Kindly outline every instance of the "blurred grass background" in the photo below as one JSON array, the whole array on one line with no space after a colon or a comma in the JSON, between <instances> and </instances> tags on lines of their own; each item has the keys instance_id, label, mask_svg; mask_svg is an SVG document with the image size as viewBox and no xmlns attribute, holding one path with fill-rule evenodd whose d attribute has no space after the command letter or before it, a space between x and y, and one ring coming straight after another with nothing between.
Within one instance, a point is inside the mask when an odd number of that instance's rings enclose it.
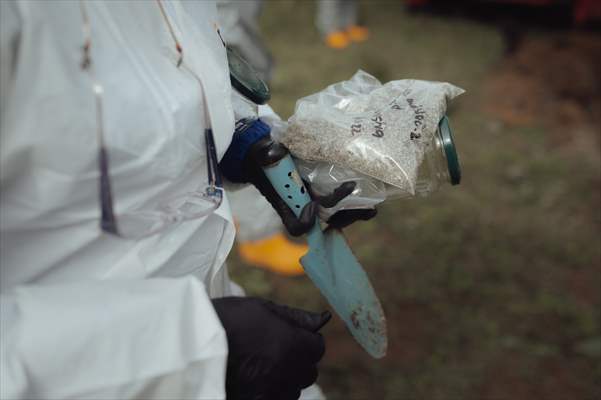
<instances>
[{"instance_id":1,"label":"blurred grass background","mask_svg":"<svg viewBox=\"0 0 601 400\"><path fill-rule=\"evenodd\" d=\"M376 220L356 224L345 231L352 248L367 270L384 307L389 326L389 353L383 360L373 360L363 352L337 318L323 330L327 347L318 382L331 399L601 399L601 333L600 154L597 98L580 100L577 117L558 122L553 116L562 112L552 107L565 101L561 94L518 93L509 83L494 81L511 67L503 30L496 25L457 16L407 12L399 1L363 1L362 16L371 33L370 40L341 51L326 49L314 27L315 4L310 1L266 1L261 23L264 37L277 62L272 89L272 107L285 119L292 114L296 100L349 77L360 68L384 81L407 78L449 81L468 91L454 102L449 113L460 154L464 179L459 187L447 187L429 198L391 201L380 207ZM234 253L229 260L231 274L250 294L309 309L322 310L327 305L308 279L280 277L243 265ZM532 28L526 30L525 39L544 43L572 36L572 32ZM533 110L525 120L494 111L497 104L505 105L508 99L515 112ZM593 66L597 69L599 32L588 32L584 40L593 41ZM541 80L543 89L552 84L534 68L525 80ZM597 95L601 90L598 80L583 85ZM575 74L566 78L573 83L582 77ZM558 66L560 76L571 72ZM527 99L537 104L528 107Z\"/></svg>"}]
</instances>

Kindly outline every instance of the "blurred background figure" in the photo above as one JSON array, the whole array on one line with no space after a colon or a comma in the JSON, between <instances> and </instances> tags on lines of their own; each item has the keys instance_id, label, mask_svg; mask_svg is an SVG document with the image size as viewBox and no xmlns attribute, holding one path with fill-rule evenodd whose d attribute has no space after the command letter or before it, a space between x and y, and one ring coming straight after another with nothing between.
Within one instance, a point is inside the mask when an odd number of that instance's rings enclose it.
<instances>
[{"instance_id":1,"label":"blurred background figure","mask_svg":"<svg viewBox=\"0 0 601 400\"><path fill-rule=\"evenodd\" d=\"M237 246L240 256L247 264L288 276L296 276L305 274L299 262L300 257L307 252L307 246L290 241L284 232L284 228L276 212L252 185L236 191L231 191L230 202L237 226ZM263 6L263 0L219 0L217 4L223 39L254 67L264 81L270 82L273 72L273 59L261 36L258 23Z\"/></svg>"},{"instance_id":2,"label":"blurred background figure","mask_svg":"<svg viewBox=\"0 0 601 400\"><path fill-rule=\"evenodd\" d=\"M318 0L316 23L318 29L322 35L327 46L336 49L342 49L347 47L352 41L361 42L367 40L369 36L369 32L367 28L358 24L358 2L355 0Z\"/></svg>"}]
</instances>

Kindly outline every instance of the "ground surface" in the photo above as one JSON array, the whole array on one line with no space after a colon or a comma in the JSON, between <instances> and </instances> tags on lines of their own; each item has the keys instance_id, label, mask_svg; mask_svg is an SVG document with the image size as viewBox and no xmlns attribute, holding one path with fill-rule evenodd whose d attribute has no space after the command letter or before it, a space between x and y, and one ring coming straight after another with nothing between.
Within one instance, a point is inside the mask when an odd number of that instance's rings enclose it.
<instances>
[{"instance_id":1,"label":"ground surface","mask_svg":"<svg viewBox=\"0 0 601 400\"><path fill-rule=\"evenodd\" d=\"M331 399L597 399L601 398L600 232L600 66L601 39L598 33L534 27L522 30L517 41L513 35L509 48L499 25L455 15L421 13L408 15L397 1L363 3L363 16L373 35L369 41L340 52L325 49L313 27L314 3L307 1L267 2L261 25L278 64L272 87L274 108L286 119L293 111L295 99L312 93L333 82L347 79L360 67L384 81L409 77L453 82L468 92L454 103L449 113L460 151L464 177L461 187L447 188L426 199L387 202L375 221L355 225L345 231L352 247L367 269L388 317L390 349L384 360L371 360L351 338L337 318L323 330L328 346L318 381ZM326 304L308 279L281 278L241 264L234 254L230 260L232 275L252 294L315 310L322 310Z\"/></svg>"}]
</instances>

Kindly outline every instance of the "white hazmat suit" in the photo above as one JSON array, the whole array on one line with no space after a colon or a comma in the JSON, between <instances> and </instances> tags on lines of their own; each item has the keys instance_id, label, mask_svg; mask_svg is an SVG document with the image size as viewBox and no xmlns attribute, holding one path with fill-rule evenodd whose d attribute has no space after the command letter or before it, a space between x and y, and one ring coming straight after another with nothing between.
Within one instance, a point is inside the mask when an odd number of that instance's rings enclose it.
<instances>
[{"instance_id":1,"label":"white hazmat suit","mask_svg":"<svg viewBox=\"0 0 601 400\"><path fill-rule=\"evenodd\" d=\"M173 398L224 399L227 338L209 298L232 294L232 287L223 264L235 236L227 198L216 212L204 218L184 222L143 240L131 241L103 234L99 227L97 152L95 105L89 77L80 67L83 41L81 8L77 1L47 2L0 2L0 140L1 203L0 208L0 250L1 312L0 395L1 399L64 398L90 399L143 398ZM165 10L185 51L184 62L201 79L209 115L205 113L199 84L191 74L175 67L177 51L157 4L153 1L112 2L86 2L91 26L93 67L104 88L104 131L111 162L110 171L117 214L169 194L195 189L207 176L203 132L211 124L220 158L229 144L234 127L226 53L217 31L218 19L213 2L165 2Z\"/></svg>"}]
</instances>

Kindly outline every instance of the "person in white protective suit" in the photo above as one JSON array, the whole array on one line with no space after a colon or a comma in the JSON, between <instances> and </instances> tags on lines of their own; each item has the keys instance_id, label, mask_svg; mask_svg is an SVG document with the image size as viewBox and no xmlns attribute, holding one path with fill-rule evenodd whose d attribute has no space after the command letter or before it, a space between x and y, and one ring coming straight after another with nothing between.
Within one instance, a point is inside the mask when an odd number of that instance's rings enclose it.
<instances>
[{"instance_id":1,"label":"person in white protective suit","mask_svg":"<svg viewBox=\"0 0 601 400\"><path fill-rule=\"evenodd\" d=\"M344 49L352 42L363 42L367 40L369 36L369 30L358 23L359 5L357 0L318 0L317 7L316 26L323 37L326 45L331 48L336 49Z\"/></svg>"},{"instance_id":2,"label":"person in white protective suit","mask_svg":"<svg viewBox=\"0 0 601 400\"><path fill-rule=\"evenodd\" d=\"M334 194L307 204L299 219L276 197L258 164L263 150L273 147L268 127L259 120L246 132L235 132L226 51L220 36L214 2L155 1L59 2L0 2L0 399L62 398L93 399L141 398L214 399L234 399L294 399L317 378L316 364L324 353L324 341L317 331L329 320L329 313L317 314L282 306L257 298L231 297L242 293L229 279L224 263L235 236L226 192L220 187L219 170L231 181L254 184L269 199L292 235L305 234L314 222L319 204L331 204L351 192L353 187L343 187ZM334 221L341 227L362 217Z\"/></svg>"}]
</instances>

